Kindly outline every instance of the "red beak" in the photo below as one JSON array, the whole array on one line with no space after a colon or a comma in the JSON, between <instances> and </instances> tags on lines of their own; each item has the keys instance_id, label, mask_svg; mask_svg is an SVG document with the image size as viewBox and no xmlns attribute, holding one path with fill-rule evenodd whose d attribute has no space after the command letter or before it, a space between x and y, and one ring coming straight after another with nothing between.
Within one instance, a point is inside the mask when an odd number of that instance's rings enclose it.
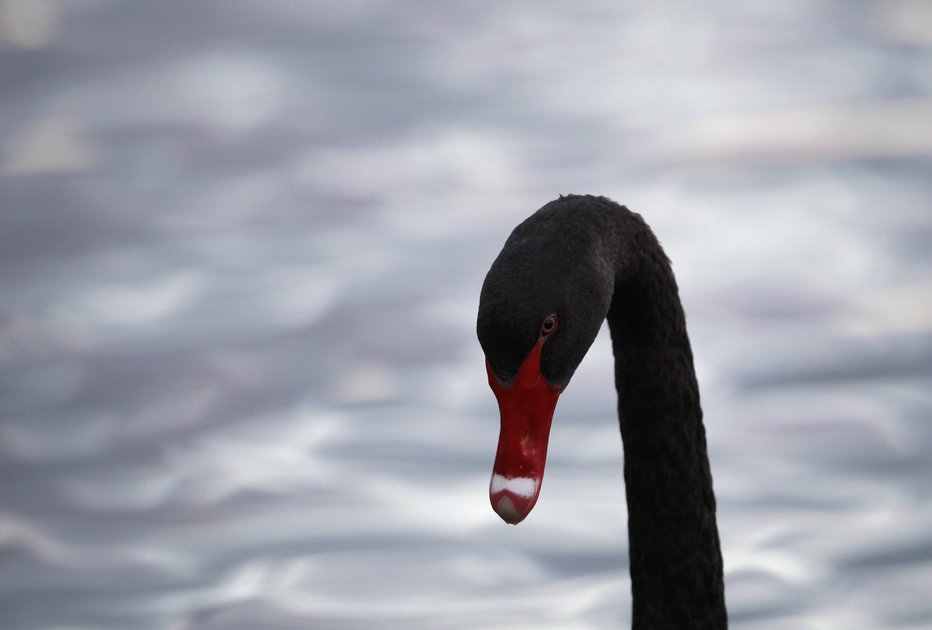
<instances>
[{"instance_id":1,"label":"red beak","mask_svg":"<svg viewBox=\"0 0 932 630\"><path fill-rule=\"evenodd\" d=\"M501 419L500 434L490 487L490 497L493 508L503 520L512 525L519 523L528 515L537 502L542 482L552 418L560 390L552 387L540 373L540 359L543 337L535 346L522 364L513 383L507 388L495 377L487 361L488 382L498 401Z\"/></svg>"}]
</instances>

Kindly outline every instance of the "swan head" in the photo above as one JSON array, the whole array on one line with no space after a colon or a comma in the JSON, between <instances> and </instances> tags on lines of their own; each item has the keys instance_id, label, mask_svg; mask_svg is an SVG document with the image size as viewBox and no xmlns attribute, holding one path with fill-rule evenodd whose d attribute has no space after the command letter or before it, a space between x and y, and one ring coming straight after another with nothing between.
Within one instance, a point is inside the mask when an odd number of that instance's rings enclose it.
<instances>
[{"instance_id":1,"label":"swan head","mask_svg":"<svg viewBox=\"0 0 932 630\"><path fill-rule=\"evenodd\" d=\"M515 229L489 271L481 290L477 326L477 334L485 355L488 380L499 406L501 426L490 488L490 498L494 510L509 524L516 524L525 518L537 502L542 482L551 425L557 400L597 335L611 302L613 279L608 266L599 256L598 240L576 222L542 231L536 225L525 222Z\"/></svg>"}]
</instances>

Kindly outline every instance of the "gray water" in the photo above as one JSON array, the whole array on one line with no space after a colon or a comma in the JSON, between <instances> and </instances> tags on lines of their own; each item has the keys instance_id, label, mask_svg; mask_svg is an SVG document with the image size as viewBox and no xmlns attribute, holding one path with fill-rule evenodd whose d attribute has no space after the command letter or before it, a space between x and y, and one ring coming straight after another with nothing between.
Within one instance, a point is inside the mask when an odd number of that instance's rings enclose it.
<instances>
[{"instance_id":1,"label":"gray water","mask_svg":"<svg viewBox=\"0 0 932 630\"><path fill-rule=\"evenodd\" d=\"M604 329L557 407L546 480L536 511L519 527L505 527L486 497L499 420L473 329L480 282L513 225L562 192L604 193L644 215L673 259L689 321L706 416L726 571L726 594L733 628L932 628L932 11L928 2L382 2L4 1L0 7L0 623L2 629L595 629L630 624L625 505L610 348Z\"/></svg>"}]
</instances>

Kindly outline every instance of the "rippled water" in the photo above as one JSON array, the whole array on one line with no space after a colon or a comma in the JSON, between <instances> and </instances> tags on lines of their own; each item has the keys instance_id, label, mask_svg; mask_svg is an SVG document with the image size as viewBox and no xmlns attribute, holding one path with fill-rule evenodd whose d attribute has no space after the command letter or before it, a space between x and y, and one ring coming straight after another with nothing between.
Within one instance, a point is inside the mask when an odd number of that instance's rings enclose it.
<instances>
[{"instance_id":1,"label":"rippled water","mask_svg":"<svg viewBox=\"0 0 932 630\"><path fill-rule=\"evenodd\" d=\"M607 334L599 338L557 407L546 483L534 514L517 528L505 527L488 505L487 488L499 422L473 329L480 281L513 225L561 192L608 194L646 216L673 259L689 318L706 415L725 558L727 599L734 628L927 628L932 619L932 15L924 2L624 3L157 2L5 0L0 15L0 628L582 629L626 626L631 619L621 458Z\"/></svg>"}]
</instances>

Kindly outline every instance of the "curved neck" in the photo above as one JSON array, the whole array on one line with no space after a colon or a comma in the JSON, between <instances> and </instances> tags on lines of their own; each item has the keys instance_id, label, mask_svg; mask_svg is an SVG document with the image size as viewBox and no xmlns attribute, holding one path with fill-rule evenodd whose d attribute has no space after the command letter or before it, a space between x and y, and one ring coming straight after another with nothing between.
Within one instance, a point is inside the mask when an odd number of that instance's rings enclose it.
<instances>
[{"instance_id":1,"label":"curved neck","mask_svg":"<svg viewBox=\"0 0 932 630\"><path fill-rule=\"evenodd\" d=\"M608 318L614 351L620 425L625 455L624 469L628 507L630 563L633 600L633 628L727 628L720 545L715 516L716 509L698 390L684 315L672 270L658 242L645 224L637 233L637 247L624 249L639 252L635 261L627 260L627 272L617 280Z\"/></svg>"}]
</instances>

